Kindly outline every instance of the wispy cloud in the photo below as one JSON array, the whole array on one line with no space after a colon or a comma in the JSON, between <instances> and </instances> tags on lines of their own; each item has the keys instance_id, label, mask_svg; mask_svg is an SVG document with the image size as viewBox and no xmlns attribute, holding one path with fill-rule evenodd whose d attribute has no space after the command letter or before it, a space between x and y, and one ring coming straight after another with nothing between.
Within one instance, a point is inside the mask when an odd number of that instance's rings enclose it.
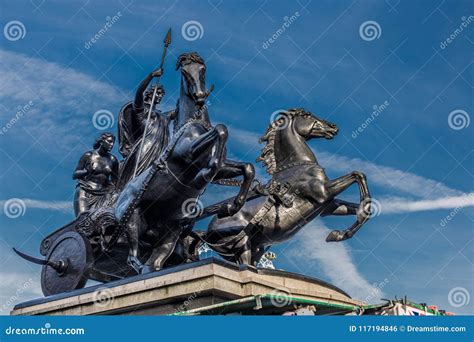
<instances>
[{"instance_id":1,"label":"wispy cloud","mask_svg":"<svg viewBox=\"0 0 474 342\"><path fill-rule=\"evenodd\" d=\"M33 199L24 198L18 200L23 202L27 211L29 208L38 209L43 209L50 210L59 211L67 213L72 213L72 201L57 201L37 200ZM8 200L0 200L0 207L4 207Z\"/></svg>"},{"instance_id":2,"label":"wispy cloud","mask_svg":"<svg viewBox=\"0 0 474 342\"><path fill-rule=\"evenodd\" d=\"M362 160L357 158L350 158L322 151L318 151L317 155L321 165L334 171L342 174L357 170L364 172L367 176L369 183L373 183L384 187L388 190L393 190L402 192L420 198L432 199L443 196L461 196L463 192L449 187L440 182L411 173L390 167L376 164L371 162Z\"/></svg>"},{"instance_id":3,"label":"wispy cloud","mask_svg":"<svg viewBox=\"0 0 474 342\"><path fill-rule=\"evenodd\" d=\"M324 225L321 221L316 220L308 224L297 236L298 248L291 249L291 252L297 259L299 263L303 264L318 263L330 282L347 292L354 298L360 299L369 298L376 302L385 295L380 291L374 298L374 288L363 276L357 269L349 250L346 244L340 243L326 243L325 239L331 230Z\"/></svg>"},{"instance_id":4,"label":"wispy cloud","mask_svg":"<svg viewBox=\"0 0 474 342\"><path fill-rule=\"evenodd\" d=\"M380 199L381 207L381 214L396 214L414 212L461 208L474 206L474 193L464 195L447 197L430 200L424 200L414 201L406 198L396 197L385 197ZM59 211L66 213L72 213L72 202L68 201L51 201L28 199L21 199L25 204L26 208L41 209ZM215 191L210 190L213 196L206 196L206 203L211 204L216 201L222 200L228 197L235 195L231 188L223 193L221 188L214 187ZM0 207L6 203L6 200L0 200Z\"/></svg>"},{"instance_id":5,"label":"wispy cloud","mask_svg":"<svg viewBox=\"0 0 474 342\"><path fill-rule=\"evenodd\" d=\"M263 135L263 131L260 135L252 131L241 129L231 125L228 125L229 133L229 142L237 144L235 145L240 145L240 152L248 152L249 154L253 153L264 145L259 144L259 138Z\"/></svg>"},{"instance_id":6,"label":"wispy cloud","mask_svg":"<svg viewBox=\"0 0 474 342\"><path fill-rule=\"evenodd\" d=\"M448 197L430 200L411 201L403 198L385 198L381 200L381 213L386 214L403 213L444 209L450 209L468 207L474 206L474 193L464 194L466 195Z\"/></svg>"},{"instance_id":7,"label":"wispy cloud","mask_svg":"<svg viewBox=\"0 0 474 342\"><path fill-rule=\"evenodd\" d=\"M358 158L351 158L319 150L316 153L319 162L322 166L337 174L343 175L355 170L359 170L365 173L368 179L369 184L375 184L384 188L388 191L396 191L419 198L426 199L438 199L441 197L453 197L466 195L461 191L450 188L441 182L391 167L376 164L369 161L365 161ZM233 147L238 148L243 152L254 154L261 146L257 144L260 135L254 132L246 130L231 127L230 132L230 140L235 142Z\"/></svg>"},{"instance_id":8,"label":"wispy cloud","mask_svg":"<svg viewBox=\"0 0 474 342\"><path fill-rule=\"evenodd\" d=\"M32 106L14 126L23 126L33 136L41 140L42 145L47 147L50 154L63 154L75 146L86 137L87 143L91 143L88 134L97 134L92 124L93 113L103 108L112 112L117 111L121 104L127 101L122 90L68 67L55 63L13 52L0 49L0 72L2 76L2 84L0 88L0 100L3 106L1 125L5 125L16 114L18 106L23 106L31 101ZM19 127L12 127L10 132L6 132L12 137L19 131Z\"/></svg>"},{"instance_id":9,"label":"wispy cloud","mask_svg":"<svg viewBox=\"0 0 474 342\"><path fill-rule=\"evenodd\" d=\"M0 283L0 315L8 315L11 309L17 304L24 301L42 296L42 292L38 280L27 273L11 272L0 272L0 279L3 279Z\"/></svg>"}]
</instances>

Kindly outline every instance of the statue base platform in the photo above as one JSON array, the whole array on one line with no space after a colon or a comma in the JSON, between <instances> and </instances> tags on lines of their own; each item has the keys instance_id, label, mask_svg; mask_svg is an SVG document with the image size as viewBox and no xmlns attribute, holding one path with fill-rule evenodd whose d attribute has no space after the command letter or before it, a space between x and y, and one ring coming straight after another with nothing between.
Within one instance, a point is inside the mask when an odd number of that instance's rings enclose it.
<instances>
[{"instance_id":1,"label":"statue base platform","mask_svg":"<svg viewBox=\"0 0 474 342\"><path fill-rule=\"evenodd\" d=\"M349 314L358 313L363 303L353 299L342 290L323 281L286 271L239 266L214 257L195 262L170 268L156 272L127 278L18 304L12 309L11 315L217 315L222 314L267 315L296 314L301 311L317 315Z\"/></svg>"}]
</instances>

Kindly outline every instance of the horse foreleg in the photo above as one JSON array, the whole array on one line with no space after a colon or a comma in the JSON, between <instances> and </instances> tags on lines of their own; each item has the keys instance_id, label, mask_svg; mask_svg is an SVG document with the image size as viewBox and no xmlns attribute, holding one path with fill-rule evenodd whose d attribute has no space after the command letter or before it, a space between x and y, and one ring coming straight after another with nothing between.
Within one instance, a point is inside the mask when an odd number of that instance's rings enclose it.
<instances>
[{"instance_id":1,"label":"horse foreleg","mask_svg":"<svg viewBox=\"0 0 474 342\"><path fill-rule=\"evenodd\" d=\"M213 146L214 146L215 142L218 138L219 134L218 130L215 128L207 132L192 140L192 142L189 151L189 157L191 160L195 160Z\"/></svg>"},{"instance_id":2,"label":"horse foreleg","mask_svg":"<svg viewBox=\"0 0 474 342\"><path fill-rule=\"evenodd\" d=\"M349 174L329 181L325 185L329 194L333 198L338 195L352 185L352 184L357 183L359 187L360 197L361 201L371 196L368 187L365 175L362 172L354 171Z\"/></svg>"},{"instance_id":3,"label":"horse foreleg","mask_svg":"<svg viewBox=\"0 0 474 342\"><path fill-rule=\"evenodd\" d=\"M236 178L234 177L243 176L243 181L240 187L239 192L235 198L233 204L229 203L225 204L221 211L219 211L218 216L219 218L227 216L232 216L241 209L244 204L256 173L253 165L249 163L239 162L227 159L223 163L222 167L218 171L213 180Z\"/></svg>"},{"instance_id":4,"label":"horse foreleg","mask_svg":"<svg viewBox=\"0 0 474 342\"><path fill-rule=\"evenodd\" d=\"M320 215L321 217L332 215L340 216L343 215L356 215L359 208L359 203L349 202L339 199L335 199L325 205Z\"/></svg>"},{"instance_id":5,"label":"horse foreleg","mask_svg":"<svg viewBox=\"0 0 474 342\"><path fill-rule=\"evenodd\" d=\"M197 189L201 189L213 180L224 161L226 152L225 147L227 141L228 135L227 128L223 125L219 124L214 127L213 132L213 138L210 142L215 146L215 150L211 158L207 167L199 172L196 176L193 181L194 187ZM194 155L194 159L196 159L201 155ZM210 143L206 139L206 144Z\"/></svg>"},{"instance_id":6,"label":"horse foreleg","mask_svg":"<svg viewBox=\"0 0 474 342\"><path fill-rule=\"evenodd\" d=\"M359 187L360 198L360 202L356 209L357 221L344 231L335 230L330 233L326 239L326 241L341 241L352 237L369 218L370 216L370 194L365 175L357 170L349 174L328 182L326 186L328 192L331 197L334 197L344 191L350 186L355 183L357 183Z\"/></svg>"}]
</instances>

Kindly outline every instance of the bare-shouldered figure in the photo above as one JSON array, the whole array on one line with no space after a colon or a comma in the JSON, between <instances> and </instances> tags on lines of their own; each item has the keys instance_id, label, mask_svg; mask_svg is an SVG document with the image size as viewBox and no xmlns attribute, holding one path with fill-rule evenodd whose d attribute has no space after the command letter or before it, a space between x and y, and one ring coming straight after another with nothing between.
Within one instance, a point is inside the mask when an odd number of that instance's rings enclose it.
<instances>
[{"instance_id":1,"label":"bare-shouldered figure","mask_svg":"<svg viewBox=\"0 0 474 342\"><path fill-rule=\"evenodd\" d=\"M85 152L80 159L76 168L73 174L73 179L77 180L74 202L74 209L76 217L82 213L89 210L98 208L106 204L115 188L117 180L119 163L116 157L110 153L115 143L115 136L110 133L103 133L97 139L93 147L93 150Z\"/></svg>"}]
</instances>

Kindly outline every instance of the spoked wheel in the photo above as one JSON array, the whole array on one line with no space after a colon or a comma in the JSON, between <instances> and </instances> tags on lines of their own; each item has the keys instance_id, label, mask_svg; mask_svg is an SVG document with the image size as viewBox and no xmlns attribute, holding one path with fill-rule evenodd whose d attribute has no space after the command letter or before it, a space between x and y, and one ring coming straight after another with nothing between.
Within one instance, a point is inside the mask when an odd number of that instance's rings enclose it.
<instances>
[{"instance_id":1,"label":"spoked wheel","mask_svg":"<svg viewBox=\"0 0 474 342\"><path fill-rule=\"evenodd\" d=\"M88 273L92 263L92 249L88 240L80 234L76 232L67 232L58 238L51 247L47 257L46 264L43 265L41 275L41 285L44 296L48 296L73 290L83 288L88 280Z\"/></svg>"}]
</instances>

